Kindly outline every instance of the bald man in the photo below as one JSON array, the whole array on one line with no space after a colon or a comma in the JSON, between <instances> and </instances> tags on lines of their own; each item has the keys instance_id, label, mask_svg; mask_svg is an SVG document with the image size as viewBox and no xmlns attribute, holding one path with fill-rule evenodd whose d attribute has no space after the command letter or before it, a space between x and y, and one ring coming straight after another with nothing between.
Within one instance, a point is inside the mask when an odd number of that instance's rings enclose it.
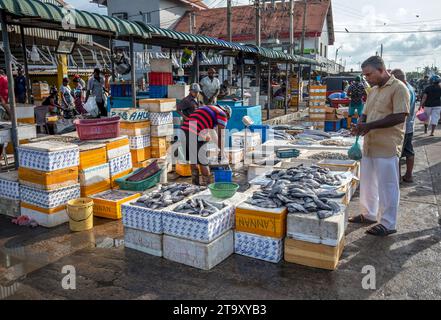
<instances>
[{"instance_id":1,"label":"bald man","mask_svg":"<svg viewBox=\"0 0 441 320\"><path fill-rule=\"evenodd\" d=\"M213 105L217 103L217 96L219 95L221 84L218 78L215 77L215 73L216 73L214 68L210 68L209 70L208 68L208 76L202 79L200 83L200 84L202 88L202 95L204 100L204 104L207 105Z\"/></svg>"}]
</instances>

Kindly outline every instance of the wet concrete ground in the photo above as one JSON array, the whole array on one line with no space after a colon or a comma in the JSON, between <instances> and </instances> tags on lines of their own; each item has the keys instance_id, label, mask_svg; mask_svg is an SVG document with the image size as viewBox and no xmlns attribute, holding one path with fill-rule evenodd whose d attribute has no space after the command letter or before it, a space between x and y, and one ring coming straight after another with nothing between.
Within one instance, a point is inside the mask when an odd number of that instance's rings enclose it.
<instances>
[{"instance_id":1,"label":"wet concrete ground","mask_svg":"<svg viewBox=\"0 0 441 320\"><path fill-rule=\"evenodd\" d=\"M429 138L418 131L415 140L417 156L414 184L403 185L402 191L398 234L385 239L381 239L366 235L364 227L348 226L346 244L338 270L332 272L295 265L284 262L277 265L236 255L232 256L210 271L203 271L124 248L122 222L96 219L94 231L71 234L67 224L54 229L18 227L10 223L8 218L0 216L0 298L11 299L264 299L441 299L441 237L440 222L441 186L441 132L434 138ZM76 290L64 290L61 285L62 268L67 265L75 266L77 279ZM376 290L366 290L362 289L363 268L367 265L374 266L376 271ZM358 214L358 202L356 197L350 204L350 214Z\"/></svg>"}]
</instances>

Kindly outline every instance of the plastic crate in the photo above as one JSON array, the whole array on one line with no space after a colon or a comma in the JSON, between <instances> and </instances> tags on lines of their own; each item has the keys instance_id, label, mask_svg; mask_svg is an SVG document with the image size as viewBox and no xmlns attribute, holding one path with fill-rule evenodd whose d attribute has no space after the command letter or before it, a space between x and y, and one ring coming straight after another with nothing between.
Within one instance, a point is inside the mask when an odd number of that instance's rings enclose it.
<instances>
[{"instance_id":1,"label":"plastic crate","mask_svg":"<svg viewBox=\"0 0 441 320\"><path fill-rule=\"evenodd\" d=\"M114 97L127 97L131 96L132 92L132 87L130 83L126 83L122 84L123 83L119 84L111 84L111 95Z\"/></svg>"},{"instance_id":2,"label":"plastic crate","mask_svg":"<svg viewBox=\"0 0 441 320\"><path fill-rule=\"evenodd\" d=\"M285 149L280 149L276 151L276 153L277 157L283 159L292 158L296 158L300 155L300 151L298 149L292 148L289 148Z\"/></svg>"},{"instance_id":3,"label":"plastic crate","mask_svg":"<svg viewBox=\"0 0 441 320\"><path fill-rule=\"evenodd\" d=\"M238 101L230 100L218 100L217 103L221 106L239 107L243 106L242 105L242 100L236 100Z\"/></svg>"},{"instance_id":4,"label":"plastic crate","mask_svg":"<svg viewBox=\"0 0 441 320\"><path fill-rule=\"evenodd\" d=\"M149 88L149 94L150 98L166 98L168 94L168 87L166 86L160 86L150 85Z\"/></svg>"},{"instance_id":5,"label":"plastic crate","mask_svg":"<svg viewBox=\"0 0 441 320\"><path fill-rule=\"evenodd\" d=\"M270 130L270 126L266 125L253 125L249 127L249 128L251 132L257 132L261 133L262 144L263 143L265 143L268 139L268 131Z\"/></svg>"},{"instance_id":6,"label":"plastic crate","mask_svg":"<svg viewBox=\"0 0 441 320\"><path fill-rule=\"evenodd\" d=\"M231 183L232 181L232 171L230 170L219 170L219 169L213 171L215 183L219 183L224 182Z\"/></svg>"},{"instance_id":7,"label":"plastic crate","mask_svg":"<svg viewBox=\"0 0 441 320\"><path fill-rule=\"evenodd\" d=\"M150 72L149 75L149 84L152 86L165 86L172 85L173 83L173 77L172 73L158 72Z\"/></svg>"},{"instance_id":8,"label":"plastic crate","mask_svg":"<svg viewBox=\"0 0 441 320\"><path fill-rule=\"evenodd\" d=\"M134 181L127 181L128 178L136 173L141 170L144 170L144 168L140 168L134 172L124 177L115 180L116 184L117 183L121 190L140 191L144 191L153 187L157 184L159 183L162 172L165 169L162 169L150 177L144 180L140 181L132 182Z\"/></svg>"},{"instance_id":9,"label":"plastic crate","mask_svg":"<svg viewBox=\"0 0 441 320\"><path fill-rule=\"evenodd\" d=\"M341 129L341 125L342 121L340 120L336 121L325 121L325 132L335 132Z\"/></svg>"},{"instance_id":10,"label":"plastic crate","mask_svg":"<svg viewBox=\"0 0 441 320\"><path fill-rule=\"evenodd\" d=\"M78 135L80 140L91 140L117 138L120 134L120 117L111 117L113 118L93 119L78 119L74 121Z\"/></svg>"}]
</instances>

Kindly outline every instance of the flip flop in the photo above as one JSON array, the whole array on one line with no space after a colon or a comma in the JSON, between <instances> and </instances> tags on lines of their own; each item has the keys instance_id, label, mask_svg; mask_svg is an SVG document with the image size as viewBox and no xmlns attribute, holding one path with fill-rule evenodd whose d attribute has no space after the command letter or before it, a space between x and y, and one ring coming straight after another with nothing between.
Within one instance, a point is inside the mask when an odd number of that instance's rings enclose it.
<instances>
[{"instance_id":1,"label":"flip flop","mask_svg":"<svg viewBox=\"0 0 441 320\"><path fill-rule=\"evenodd\" d=\"M366 233L371 235L380 237L384 237L397 233L397 230L389 230L384 226L381 224L379 224L372 227L372 228L366 231Z\"/></svg>"},{"instance_id":2,"label":"flip flop","mask_svg":"<svg viewBox=\"0 0 441 320\"><path fill-rule=\"evenodd\" d=\"M359 216L352 217L347 220L351 223L360 224L374 224L378 222L367 219L362 215L357 215Z\"/></svg>"}]
</instances>

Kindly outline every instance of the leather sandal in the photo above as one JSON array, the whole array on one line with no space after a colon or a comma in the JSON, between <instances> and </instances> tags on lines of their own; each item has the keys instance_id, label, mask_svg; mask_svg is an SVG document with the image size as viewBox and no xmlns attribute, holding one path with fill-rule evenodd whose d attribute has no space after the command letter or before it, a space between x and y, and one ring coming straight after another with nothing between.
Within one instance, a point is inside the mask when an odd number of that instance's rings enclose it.
<instances>
[{"instance_id":1,"label":"leather sandal","mask_svg":"<svg viewBox=\"0 0 441 320\"><path fill-rule=\"evenodd\" d=\"M360 224L374 224L378 222L367 219L362 215L357 215L359 216L352 217L347 220L351 223Z\"/></svg>"}]
</instances>

